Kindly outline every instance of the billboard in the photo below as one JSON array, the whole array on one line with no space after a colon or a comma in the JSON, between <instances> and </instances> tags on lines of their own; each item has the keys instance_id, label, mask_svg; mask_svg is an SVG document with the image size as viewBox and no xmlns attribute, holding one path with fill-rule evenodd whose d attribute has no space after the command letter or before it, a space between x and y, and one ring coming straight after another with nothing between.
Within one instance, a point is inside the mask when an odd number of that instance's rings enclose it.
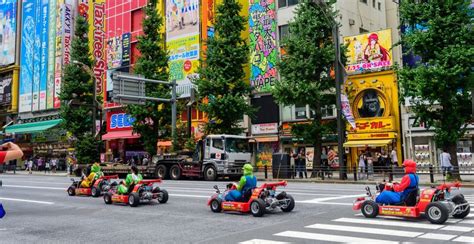
<instances>
[{"instance_id":1,"label":"billboard","mask_svg":"<svg viewBox=\"0 0 474 244\"><path fill-rule=\"evenodd\" d=\"M392 44L391 33L391 29L387 29L354 36L344 37L344 43L347 47L347 56L348 58L346 68L347 74L352 74L384 70L392 68L392 55L391 50Z\"/></svg>"},{"instance_id":2,"label":"billboard","mask_svg":"<svg viewBox=\"0 0 474 244\"><path fill-rule=\"evenodd\" d=\"M119 35L108 39L107 44L107 65L108 69L114 69L130 65L130 61L131 33L124 33L123 35Z\"/></svg>"},{"instance_id":3,"label":"billboard","mask_svg":"<svg viewBox=\"0 0 474 244\"><path fill-rule=\"evenodd\" d=\"M56 45L55 47L56 35L56 26L57 0L49 0L49 21L48 44L48 63L47 76L46 99L46 109L50 109L54 108L54 80L55 76L54 72L55 62L55 51Z\"/></svg>"},{"instance_id":4,"label":"billboard","mask_svg":"<svg viewBox=\"0 0 474 244\"><path fill-rule=\"evenodd\" d=\"M0 28L0 50L3 50L0 53L0 66L12 64L15 62L16 40L16 30L17 26L16 22L17 12L17 0L4 0L0 2L0 19L1 23Z\"/></svg>"},{"instance_id":5,"label":"billboard","mask_svg":"<svg viewBox=\"0 0 474 244\"><path fill-rule=\"evenodd\" d=\"M55 58L54 93L54 97L53 101L54 105L54 108L59 108L61 103L59 96L61 88L62 74L61 72L63 68L63 29L64 21L63 17L64 13L64 0L57 0L56 5L57 14L56 17L56 31L55 50L55 54L56 54Z\"/></svg>"},{"instance_id":6,"label":"billboard","mask_svg":"<svg viewBox=\"0 0 474 244\"><path fill-rule=\"evenodd\" d=\"M13 80L12 73L8 73L7 75L4 75L0 77L0 104L3 105L7 105L11 104L12 100L12 86Z\"/></svg>"},{"instance_id":7,"label":"billboard","mask_svg":"<svg viewBox=\"0 0 474 244\"><path fill-rule=\"evenodd\" d=\"M41 17L39 26L41 27L40 34L40 70L39 99L39 110L46 110L46 92L48 76L48 59L49 51L48 47L49 43L48 39L49 35L49 0L42 0L41 7L40 12L41 10Z\"/></svg>"},{"instance_id":8,"label":"billboard","mask_svg":"<svg viewBox=\"0 0 474 244\"><path fill-rule=\"evenodd\" d=\"M41 20L42 0L35 0L35 11L34 9L35 15L35 30L34 43L33 66L33 76L32 99L32 106L31 111L35 111L39 110L39 91L40 87L41 57L41 30L42 26L41 24Z\"/></svg>"},{"instance_id":9,"label":"billboard","mask_svg":"<svg viewBox=\"0 0 474 244\"><path fill-rule=\"evenodd\" d=\"M36 31L35 24L35 20L36 0L24 0L22 7L22 19L21 42L20 71L19 97L19 112L26 112L31 111L32 107L32 96L34 68L33 69L34 64L35 44L35 35Z\"/></svg>"},{"instance_id":10,"label":"billboard","mask_svg":"<svg viewBox=\"0 0 474 244\"><path fill-rule=\"evenodd\" d=\"M182 0L166 0L166 25L167 47L169 54L170 80L175 80L180 84L190 83L190 79L196 72L199 65L199 40L200 36L199 31L200 27L199 20L199 1L195 0L184 1Z\"/></svg>"},{"instance_id":11,"label":"billboard","mask_svg":"<svg viewBox=\"0 0 474 244\"><path fill-rule=\"evenodd\" d=\"M276 64L278 56L278 51L276 43L276 30L277 26L276 17L276 5L274 1L250 0L249 11L249 19L250 59L250 85L258 92L267 92L271 90L277 79Z\"/></svg>"}]
</instances>

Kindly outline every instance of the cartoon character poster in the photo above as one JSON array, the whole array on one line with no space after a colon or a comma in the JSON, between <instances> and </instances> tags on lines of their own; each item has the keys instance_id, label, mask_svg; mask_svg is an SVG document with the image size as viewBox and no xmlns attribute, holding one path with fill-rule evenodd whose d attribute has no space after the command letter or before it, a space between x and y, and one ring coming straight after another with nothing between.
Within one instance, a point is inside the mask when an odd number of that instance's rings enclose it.
<instances>
[{"instance_id":1,"label":"cartoon character poster","mask_svg":"<svg viewBox=\"0 0 474 244\"><path fill-rule=\"evenodd\" d=\"M392 45L391 36L391 29L381 30L381 31L367 33L361 35L344 37L344 43L348 49L347 54L348 58L346 70L349 74L353 74L390 69L393 66L391 49Z\"/></svg>"},{"instance_id":2,"label":"cartoon character poster","mask_svg":"<svg viewBox=\"0 0 474 244\"><path fill-rule=\"evenodd\" d=\"M6 65L14 63L16 43L16 28L17 4L17 0L5 0L0 2L0 65Z\"/></svg>"}]
</instances>

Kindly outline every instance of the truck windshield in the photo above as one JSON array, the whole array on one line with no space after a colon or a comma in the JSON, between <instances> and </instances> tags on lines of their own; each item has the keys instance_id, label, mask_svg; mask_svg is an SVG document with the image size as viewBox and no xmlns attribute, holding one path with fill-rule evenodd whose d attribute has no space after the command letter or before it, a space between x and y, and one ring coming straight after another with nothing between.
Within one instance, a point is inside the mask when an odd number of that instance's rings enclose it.
<instances>
[{"instance_id":1,"label":"truck windshield","mask_svg":"<svg viewBox=\"0 0 474 244\"><path fill-rule=\"evenodd\" d=\"M248 153L249 151L248 139L230 138L226 138L225 140L226 144L225 145L225 149L227 152L234 153Z\"/></svg>"}]
</instances>

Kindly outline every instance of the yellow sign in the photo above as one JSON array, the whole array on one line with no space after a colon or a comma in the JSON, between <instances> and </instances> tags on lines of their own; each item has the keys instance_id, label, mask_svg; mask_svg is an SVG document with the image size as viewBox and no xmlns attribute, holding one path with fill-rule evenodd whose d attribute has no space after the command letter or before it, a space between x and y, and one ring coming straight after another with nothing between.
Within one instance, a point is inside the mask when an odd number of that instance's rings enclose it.
<instances>
[{"instance_id":1,"label":"yellow sign","mask_svg":"<svg viewBox=\"0 0 474 244\"><path fill-rule=\"evenodd\" d=\"M344 43L347 47L347 55L348 59L346 69L349 74L360 73L368 71L378 71L391 68L392 66L392 54L390 50L392 46L391 33L391 29L387 29L354 36L344 37Z\"/></svg>"},{"instance_id":2,"label":"yellow sign","mask_svg":"<svg viewBox=\"0 0 474 244\"><path fill-rule=\"evenodd\" d=\"M348 141L357 140L377 139L392 139L396 138L396 133L392 132L381 132L377 133L360 133L348 134Z\"/></svg>"},{"instance_id":3,"label":"yellow sign","mask_svg":"<svg viewBox=\"0 0 474 244\"><path fill-rule=\"evenodd\" d=\"M167 42L167 48L169 51L170 80L178 80L178 81L187 79L189 75L196 73L199 66L199 34L180 38L173 40Z\"/></svg>"},{"instance_id":4,"label":"yellow sign","mask_svg":"<svg viewBox=\"0 0 474 244\"><path fill-rule=\"evenodd\" d=\"M359 133L380 132L386 132L393 131L395 127L394 117L389 117L387 118L376 118L360 119L356 119L356 129L353 129L351 125L347 125L347 130L351 133Z\"/></svg>"}]
</instances>

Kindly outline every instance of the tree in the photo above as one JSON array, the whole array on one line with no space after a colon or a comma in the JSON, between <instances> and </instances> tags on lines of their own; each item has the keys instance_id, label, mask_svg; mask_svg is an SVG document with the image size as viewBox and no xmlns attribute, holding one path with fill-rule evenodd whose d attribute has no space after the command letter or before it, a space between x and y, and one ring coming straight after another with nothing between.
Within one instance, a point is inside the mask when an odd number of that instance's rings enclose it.
<instances>
[{"instance_id":1,"label":"tree","mask_svg":"<svg viewBox=\"0 0 474 244\"><path fill-rule=\"evenodd\" d=\"M246 100L246 98L251 92L249 84L244 80L245 76L244 67L248 64L249 48L245 41L241 37L241 32L245 30L245 25L246 19L240 15L241 5L235 0L223 0L222 4L218 5L217 9L215 25L215 36L208 39L206 53L199 72L199 77L194 81L197 86L199 98L207 98L208 102L199 105L199 109L207 114L209 121L204 128L206 134L216 133L229 134L239 134L243 132L240 123L243 119L244 114L248 115L252 115L254 110Z\"/></svg>"},{"instance_id":2,"label":"tree","mask_svg":"<svg viewBox=\"0 0 474 244\"><path fill-rule=\"evenodd\" d=\"M451 162L454 167L453 177L460 180L456 151L457 141L465 135L468 122L472 117L471 104L471 98L474 85L474 76L472 72L474 65L474 36L472 19L474 15L473 9L469 7L470 1L462 0L445 1L441 0L434 0L430 1L402 1L400 5L400 12L401 22L407 29L402 35L401 43L405 50L404 54L413 54L421 58L414 67L406 66L398 70L398 78L401 85L402 96L409 99L414 106L413 110L417 117L435 130L435 138L437 145L448 151L451 156Z\"/></svg>"},{"instance_id":3,"label":"tree","mask_svg":"<svg viewBox=\"0 0 474 244\"><path fill-rule=\"evenodd\" d=\"M60 98L63 103L60 110L60 115L63 119L62 127L72 134L75 139L74 144L76 151L76 155L79 163L91 163L99 161L101 141L97 140L92 132L93 127L92 114L94 103L93 90L95 89L93 79L86 69L92 67L93 62L90 57L88 31L89 26L85 18L79 16L76 18L75 33L71 48L71 60L76 61L81 64L72 63L65 66L63 77L63 81L60 94ZM82 64L88 66L83 68Z\"/></svg>"},{"instance_id":4,"label":"tree","mask_svg":"<svg viewBox=\"0 0 474 244\"><path fill-rule=\"evenodd\" d=\"M150 0L145 9L145 17L143 21L143 28L144 34L138 37L138 42L137 47L141 54L136 63L134 69L135 74L140 74L149 79L167 81L169 77L168 70L168 55L165 49L161 31L163 20L157 11L157 0ZM171 109L169 105L161 102L147 101L145 105L129 105L127 108L128 113L134 118L133 126L134 132L141 134L140 139L143 143L146 151L151 155L155 155L158 138L163 138L169 135L171 120ZM146 83L145 92L146 96L151 97L170 98L171 96L169 87L161 84L156 84Z\"/></svg>"},{"instance_id":5,"label":"tree","mask_svg":"<svg viewBox=\"0 0 474 244\"><path fill-rule=\"evenodd\" d=\"M297 7L294 20L289 25L289 36L282 41L285 53L277 65L280 73L281 79L275 86L273 94L277 101L284 105L304 105L308 104L315 115L310 122L305 124L297 124L292 126L292 134L296 137L304 139L306 142L314 145L314 164L312 177L315 177L319 166L321 166L322 136L333 131L334 127L322 123L322 106L335 105L335 80L329 75L334 64L335 56L335 49L332 37L332 32L335 18L337 14L333 9L334 0L326 4L318 4L311 0L303 0Z\"/></svg>"}]
</instances>

